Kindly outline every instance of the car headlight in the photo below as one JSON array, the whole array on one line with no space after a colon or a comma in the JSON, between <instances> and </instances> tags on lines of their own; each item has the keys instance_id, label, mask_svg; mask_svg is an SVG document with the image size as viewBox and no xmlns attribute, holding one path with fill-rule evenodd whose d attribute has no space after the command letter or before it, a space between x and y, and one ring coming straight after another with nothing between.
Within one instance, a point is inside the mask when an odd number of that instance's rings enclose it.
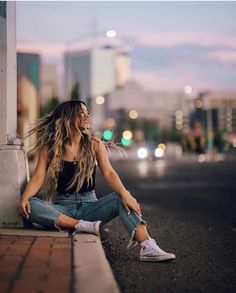
<instances>
[{"instance_id":1,"label":"car headlight","mask_svg":"<svg viewBox=\"0 0 236 293\"><path fill-rule=\"evenodd\" d=\"M162 148L158 147L157 149L156 147L155 153L155 157L160 158L164 155L164 150Z\"/></svg>"},{"instance_id":2,"label":"car headlight","mask_svg":"<svg viewBox=\"0 0 236 293\"><path fill-rule=\"evenodd\" d=\"M139 150L138 148L137 154L140 159L142 159L147 158L148 154L148 152L146 148L140 148Z\"/></svg>"}]
</instances>

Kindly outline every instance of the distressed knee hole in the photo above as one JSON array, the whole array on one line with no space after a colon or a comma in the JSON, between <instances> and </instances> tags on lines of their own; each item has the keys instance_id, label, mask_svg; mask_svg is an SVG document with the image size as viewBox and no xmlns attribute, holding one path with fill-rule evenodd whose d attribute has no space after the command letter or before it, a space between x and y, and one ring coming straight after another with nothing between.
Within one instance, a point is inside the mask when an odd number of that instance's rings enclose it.
<instances>
[{"instance_id":1,"label":"distressed knee hole","mask_svg":"<svg viewBox=\"0 0 236 293\"><path fill-rule=\"evenodd\" d=\"M138 242L135 238L135 235L139 225L143 225L143 226L147 227L147 223L146 222L142 220L139 224L138 222L137 225L136 225L131 233L130 238L128 242L127 249L128 249L133 245L134 248L137 244L138 246Z\"/></svg>"}]
</instances>

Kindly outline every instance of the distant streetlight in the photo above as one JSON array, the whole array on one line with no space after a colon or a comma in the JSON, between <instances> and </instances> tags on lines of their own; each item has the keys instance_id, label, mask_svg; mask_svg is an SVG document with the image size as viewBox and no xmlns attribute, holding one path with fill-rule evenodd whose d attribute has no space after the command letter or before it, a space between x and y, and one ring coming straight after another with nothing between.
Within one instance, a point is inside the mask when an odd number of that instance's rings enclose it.
<instances>
[{"instance_id":1,"label":"distant streetlight","mask_svg":"<svg viewBox=\"0 0 236 293\"><path fill-rule=\"evenodd\" d=\"M95 102L96 100L96 104L100 105L104 104L105 100L106 99L102 96L98 96L97 98L96 96Z\"/></svg>"},{"instance_id":2,"label":"distant streetlight","mask_svg":"<svg viewBox=\"0 0 236 293\"><path fill-rule=\"evenodd\" d=\"M160 143L159 145L158 143L158 148L163 149L164 152L166 149L166 145L164 143Z\"/></svg>"},{"instance_id":3,"label":"distant streetlight","mask_svg":"<svg viewBox=\"0 0 236 293\"><path fill-rule=\"evenodd\" d=\"M192 87L188 85L185 85L184 90L185 94L191 94L193 91Z\"/></svg>"},{"instance_id":4,"label":"distant streetlight","mask_svg":"<svg viewBox=\"0 0 236 293\"><path fill-rule=\"evenodd\" d=\"M130 110L132 111L129 111L129 117L132 119L136 119L138 116L138 112L134 110Z\"/></svg>"},{"instance_id":5,"label":"distant streetlight","mask_svg":"<svg viewBox=\"0 0 236 293\"><path fill-rule=\"evenodd\" d=\"M107 118L106 121L106 126L109 128L114 128L116 124L116 122L114 118Z\"/></svg>"},{"instance_id":6,"label":"distant streetlight","mask_svg":"<svg viewBox=\"0 0 236 293\"><path fill-rule=\"evenodd\" d=\"M129 130L125 130L122 135L124 139L128 139L128 140L132 138L133 135L131 131Z\"/></svg>"},{"instance_id":7,"label":"distant streetlight","mask_svg":"<svg viewBox=\"0 0 236 293\"><path fill-rule=\"evenodd\" d=\"M183 112L179 110L178 109L175 113L175 125L176 129L181 130L183 127L183 121L184 117L183 116Z\"/></svg>"},{"instance_id":8,"label":"distant streetlight","mask_svg":"<svg viewBox=\"0 0 236 293\"><path fill-rule=\"evenodd\" d=\"M106 36L110 38L113 38L117 36L117 35L116 31L113 30L109 30L106 32Z\"/></svg>"},{"instance_id":9,"label":"distant streetlight","mask_svg":"<svg viewBox=\"0 0 236 293\"><path fill-rule=\"evenodd\" d=\"M189 116L191 109L190 111L191 105L191 100L189 100L189 97L191 97L193 92L193 90L192 86L188 85L185 85L184 88L185 97L183 98L182 103L182 114L183 112L182 119L182 124L181 128L178 125L177 129L181 129L182 129L184 133L190 132L189 131L190 128L189 123Z\"/></svg>"}]
</instances>

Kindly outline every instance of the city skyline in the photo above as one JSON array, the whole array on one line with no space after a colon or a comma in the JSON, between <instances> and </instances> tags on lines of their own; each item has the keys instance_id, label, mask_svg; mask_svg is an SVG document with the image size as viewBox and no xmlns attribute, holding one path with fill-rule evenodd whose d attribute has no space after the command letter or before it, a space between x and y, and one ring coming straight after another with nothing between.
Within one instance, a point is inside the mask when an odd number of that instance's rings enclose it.
<instances>
[{"instance_id":1,"label":"city skyline","mask_svg":"<svg viewBox=\"0 0 236 293\"><path fill-rule=\"evenodd\" d=\"M185 85L191 85L196 92L204 89L217 90L236 90L236 39L235 35L236 21L236 3L227 2L116 2L103 2L17 2L17 42L19 51L31 51L40 53L45 62L56 63L59 67L61 75L63 71L63 53L69 41L80 39L79 48L85 48L91 45L95 45L95 41L90 38L92 26L97 27L98 40L96 44L109 44L128 51L131 59L131 78L139 82L145 90L166 91L182 91ZM117 38L109 40L100 36L100 30L105 31L113 28L117 33ZM88 34L87 38L81 37Z\"/></svg>"}]
</instances>

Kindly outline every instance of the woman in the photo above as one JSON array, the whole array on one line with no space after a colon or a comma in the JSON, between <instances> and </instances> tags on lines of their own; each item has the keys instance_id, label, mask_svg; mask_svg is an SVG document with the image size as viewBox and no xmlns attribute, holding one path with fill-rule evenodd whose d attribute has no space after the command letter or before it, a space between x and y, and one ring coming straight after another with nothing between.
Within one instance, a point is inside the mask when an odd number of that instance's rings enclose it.
<instances>
[{"instance_id":1,"label":"woman","mask_svg":"<svg viewBox=\"0 0 236 293\"><path fill-rule=\"evenodd\" d=\"M85 103L81 101L67 101L57 106L55 110L45 117L39 120L33 128L29 131L28 136L36 133L37 139L34 149L39 151L38 162L35 170L23 193L19 206L19 213L31 222L36 223L48 228L71 229L74 233L85 232L99 235L100 223L104 224L119 216L123 224L131 237L129 247L134 239L140 243L141 247L139 259L143 261L158 261L174 259L175 255L162 250L149 235L146 228L146 223L141 217L140 206L136 200L124 186L109 161L104 143L91 135L90 116L88 109ZM96 161L104 177L114 192L98 200L95 193L95 181ZM44 201L35 196L39 191L45 195Z\"/></svg>"}]
</instances>

